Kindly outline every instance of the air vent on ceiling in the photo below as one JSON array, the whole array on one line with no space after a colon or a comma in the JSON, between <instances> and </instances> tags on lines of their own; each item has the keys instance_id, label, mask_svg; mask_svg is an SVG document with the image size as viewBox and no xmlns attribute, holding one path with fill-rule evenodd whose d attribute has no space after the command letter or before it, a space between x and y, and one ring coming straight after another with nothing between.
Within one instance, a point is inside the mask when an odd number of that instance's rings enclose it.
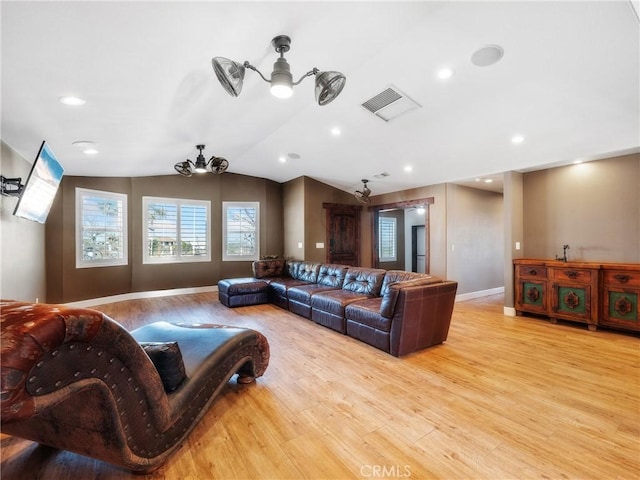
<instances>
[{"instance_id":1,"label":"air vent on ceiling","mask_svg":"<svg viewBox=\"0 0 640 480\"><path fill-rule=\"evenodd\" d=\"M394 86L391 86L382 92L376 95L362 104L363 107L387 122L407 112L420 107L421 106Z\"/></svg>"}]
</instances>

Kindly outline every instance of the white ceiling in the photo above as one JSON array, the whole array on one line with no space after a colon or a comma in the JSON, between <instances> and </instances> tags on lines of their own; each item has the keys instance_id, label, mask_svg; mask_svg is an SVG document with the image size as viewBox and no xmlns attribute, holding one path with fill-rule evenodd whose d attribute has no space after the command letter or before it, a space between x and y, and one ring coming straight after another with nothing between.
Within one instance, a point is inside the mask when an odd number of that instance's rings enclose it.
<instances>
[{"instance_id":1,"label":"white ceiling","mask_svg":"<svg viewBox=\"0 0 640 480\"><path fill-rule=\"evenodd\" d=\"M512 170L523 171L640 151L640 22L630 1L522 2L39 2L1 2L2 51L1 78L2 140L31 162L43 138L47 140L70 176L132 176L174 174L174 163L197 156L196 144L206 144L205 154L227 157L230 171L284 182L305 175L347 191L354 191L366 177L374 195L426 185L485 177ZM279 33L291 36L292 44L287 56L295 80L312 68L343 71L347 78L346 88L334 102L321 108L315 102L313 77L295 87L292 99L276 100L256 73L247 70L242 94L234 99L221 88L211 69L211 57L220 56L252 63L268 76L277 57L270 40ZM392 84L423 106L387 123L368 112L360 104ZM469 60L474 51L491 43L504 48L503 60L490 67L476 67ZM100 153L90 157L71 145L76 140L94 140ZM66 107L57 101L62 95L77 95L87 100L83 107ZM449 81L438 80L435 72L444 65L456 69ZM302 158L281 163L278 157L296 152ZM516 145L509 140L516 134L524 135L525 141ZM332 137L330 129L337 126L343 134ZM373 177L382 172L390 173L383 179Z\"/></svg>"}]
</instances>

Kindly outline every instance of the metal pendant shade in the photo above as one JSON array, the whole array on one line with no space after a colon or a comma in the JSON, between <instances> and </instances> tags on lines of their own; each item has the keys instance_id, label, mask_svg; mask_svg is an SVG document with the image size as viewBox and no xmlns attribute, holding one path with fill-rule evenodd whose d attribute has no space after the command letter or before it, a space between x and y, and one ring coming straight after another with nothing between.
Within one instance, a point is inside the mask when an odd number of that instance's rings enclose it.
<instances>
[{"instance_id":1,"label":"metal pendant shade","mask_svg":"<svg viewBox=\"0 0 640 480\"><path fill-rule=\"evenodd\" d=\"M190 178L195 173L204 173L208 172L216 174L221 174L225 172L229 166L229 162L225 158L213 156L207 161L202 153L206 145L195 145L199 152L195 162L188 159L184 161L176 163L174 167L179 174Z\"/></svg>"},{"instance_id":2,"label":"metal pendant shade","mask_svg":"<svg viewBox=\"0 0 640 480\"><path fill-rule=\"evenodd\" d=\"M371 204L370 194L371 196L371 190L367 187L368 179L362 179L363 185L362 190L357 190L354 192L354 196L360 203L367 204Z\"/></svg>"},{"instance_id":3,"label":"metal pendant shade","mask_svg":"<svg viewBox=\"0 0 640 480\"><path fill-rule=\"evenodd\" d=\"M212 64L216 76L227 93L234 97L238 97L242 89L245 69L254 70L263 80L271 85L271 93L278 98L287 98L293 94L293 86L299 85L305 77L316 75L315 86L315 94L316 102L321 106L328 104L337 98L345 86L346 78L342 73L335 71L320 71L315 67L301 77L298 81L294 82L290 71L290 67L283 54L290 50L291 38L285 35L280 35L273 38L272 43L275 51L281 55L274 64L272 73L268 79L258 69L246 61L242 64L223 57L213 57Z\"/></svg>"},{"instance_id":4,"label":"metal pendant shade","mask_svg":"<svg viewBox=\"0 0 640 480\"><path fill-rule=\"evenodd\" d=\"M233 97L238 97L242 89L245 72L245 67L239 63L223 57L213 57L212 63L215 74L225 90Z\"/></svg>"},{"instance_id":5,"label":"metal pendant shade","mask_svg":"<svg viewBox=\"0 0 640 480\"><path fill-rule=\"evenodd\" d=\"M322 106L327 104L334 100L340 94L346 83L346 78L342 73L334 71L328 71L324 72L320 72L316 74L315 87L315 95L317 103Z\"/></svg>"}]
</instances>

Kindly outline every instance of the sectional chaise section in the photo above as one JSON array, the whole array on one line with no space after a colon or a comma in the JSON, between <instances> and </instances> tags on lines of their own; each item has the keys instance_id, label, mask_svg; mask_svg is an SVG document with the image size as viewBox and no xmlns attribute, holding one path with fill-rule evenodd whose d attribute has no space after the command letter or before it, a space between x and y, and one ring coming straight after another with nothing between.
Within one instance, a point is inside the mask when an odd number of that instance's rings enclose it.
<instances>
[{"instance_id":1,"label":"sectional chaise section","mask_svg":"<svg viewBox=\"0 0 640 480\"><path fill-rule=\"evenodd\" d=\"M220 302L229 307L259 304L269 302L313 321L318 324L354 338L396 356L400 356L444 342L447 337L457 290L457 282L430 275L396 270L389 270L299 261L286 261L282 259L259 260L253 263L254 277L222 280L218 284Z\"/></svg>"}]
</instances>

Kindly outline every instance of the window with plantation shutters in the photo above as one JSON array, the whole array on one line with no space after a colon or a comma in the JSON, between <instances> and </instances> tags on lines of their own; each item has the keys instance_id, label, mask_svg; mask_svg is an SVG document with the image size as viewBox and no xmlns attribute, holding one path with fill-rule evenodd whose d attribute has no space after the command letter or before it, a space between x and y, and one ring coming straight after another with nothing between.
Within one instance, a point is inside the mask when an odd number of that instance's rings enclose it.
<instances>
[{"instance_id":1,"label":"window with plantation shutters","mask_svg":"<svg viewBox=\"0 0 640 480\"><path fill-rule=\"evenodd\" d=\"M76 268L98 267L126 265L128 261L127 216L127 195L123 194L78 188L76 188Z\"/></svg>"},{"instance_id":2,"label":"window with plantation shutters","mask_svg":"<svg viewBox=\"0 0 640 480\"><path fill-rule=\"evenodd\" d=\"M379 261L382 262L397 261L397 227L396 218L390 217L379 217L379 237L378 241L379 249Z\"/></svg>"},{"instance_id":3,"label":"window with plantation shutters","mask_svg":"<svg viewBox=\"0 0 640 480\"><path fill-rule=\"evenodd\" d=\"M259 259L259 202L223 202L223 261L250 261Z\"/></svg>"},{"instance_id":4,"label":"window with plantation shutters","mask_svg":"<svg viewBox=\"0 0 640 480\"><path fill-rule=\"evenodd\" d=\"M151 197L143 197L143 220L144 224L143 245L143 253L144 263L165 263L211 261L210 236L210 202L194 200Z\"/></svg>"}]
</instances>

